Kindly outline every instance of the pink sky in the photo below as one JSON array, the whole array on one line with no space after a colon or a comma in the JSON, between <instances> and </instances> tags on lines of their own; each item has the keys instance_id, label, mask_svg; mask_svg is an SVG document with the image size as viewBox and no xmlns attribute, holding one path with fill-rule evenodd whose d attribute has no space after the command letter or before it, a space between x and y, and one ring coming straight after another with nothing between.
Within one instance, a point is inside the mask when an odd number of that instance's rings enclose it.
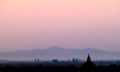
<instances>
[{"instance_id":1,"label":"pink sky","mask_svg":"<svg viewBox=\"0 0 120 72\"><path fill-rule=\"evenodd\" d=\"M68 48L78 48L80 49L90 47L108 50L113 51L120 51L120 1L118 0L0 0L0 51L8 51L21 50L25 49L26 50L40 48L46 48L52 46L60 46Z\"/></svg>"}]
</instances>

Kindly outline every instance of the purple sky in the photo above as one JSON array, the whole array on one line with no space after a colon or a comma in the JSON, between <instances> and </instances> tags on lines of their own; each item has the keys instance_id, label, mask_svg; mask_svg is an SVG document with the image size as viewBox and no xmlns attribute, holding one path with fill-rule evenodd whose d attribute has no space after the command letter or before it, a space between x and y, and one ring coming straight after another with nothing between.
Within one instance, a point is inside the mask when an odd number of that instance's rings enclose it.
<instances>
[{"instance_id":1,"label":"purple sky","mask_svg":"<svg viewBox=\"0 0 120 72\"><path fill-rule=\"evenodd\" d=\"M120 51L120 1L118 0L56 0L7 0L1 0L0 3L0 51L9 51L22 50L26 50L40 48L45 48L53 46L59 46L67 48L74 48L81 49L89 47L107 50L112 51Z\"/></svg>"}]
</instances>

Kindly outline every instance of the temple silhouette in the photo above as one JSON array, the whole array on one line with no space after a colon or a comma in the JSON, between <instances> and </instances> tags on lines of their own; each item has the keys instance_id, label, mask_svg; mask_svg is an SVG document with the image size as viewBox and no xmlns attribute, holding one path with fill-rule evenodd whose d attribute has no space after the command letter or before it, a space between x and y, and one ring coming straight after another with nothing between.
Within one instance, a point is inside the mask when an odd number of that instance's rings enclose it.
<instances>
[{"instance_id":1,"label":"temple silhouette","mask_svg":"<svg viewBox=\"0 0 120 72\"><path fill-rule=\"evenodd\" d=\"M95 69L96 67L96 66L91 60L91 58L89 54L88 53L87 61L81 65L81 68L84 69Z\"/></svg>"}]
</instances>

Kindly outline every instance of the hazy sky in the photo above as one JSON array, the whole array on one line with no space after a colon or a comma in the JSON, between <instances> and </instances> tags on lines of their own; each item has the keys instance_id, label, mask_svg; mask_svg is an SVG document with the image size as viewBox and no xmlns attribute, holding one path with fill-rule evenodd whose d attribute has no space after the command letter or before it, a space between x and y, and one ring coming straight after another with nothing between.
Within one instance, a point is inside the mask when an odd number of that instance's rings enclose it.
<instances>
[{"instance_id":1,"label":"hazy sky","mask_svg":"<svg viewBox=\"0 0 120 72\"><path fill-rule=\"evenodd\" d=\"M0 51L6 51L25 50L41 48L46 48L52 46L59 46L67 48L76 48L81 49L89 47L107 50L112 51L120 51L120 0L0 0Z\"/></svg>"}]
</instances>

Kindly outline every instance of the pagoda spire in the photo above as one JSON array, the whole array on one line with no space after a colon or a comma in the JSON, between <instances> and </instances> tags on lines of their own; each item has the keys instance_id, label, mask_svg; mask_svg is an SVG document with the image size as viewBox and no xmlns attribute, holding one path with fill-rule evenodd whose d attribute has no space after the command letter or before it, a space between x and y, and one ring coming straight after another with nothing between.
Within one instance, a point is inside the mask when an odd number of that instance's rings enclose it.
<instances>
[{"instance_id":1,"label":"pagoda spire","mask_svg":"<svg viewBox=\"0 0 120 72\"><path fill-rule=\"evenodd\" d=\"M91 60L90 55L88 53L87 61L90 62Z\"/></svg>"}]
</instances>

